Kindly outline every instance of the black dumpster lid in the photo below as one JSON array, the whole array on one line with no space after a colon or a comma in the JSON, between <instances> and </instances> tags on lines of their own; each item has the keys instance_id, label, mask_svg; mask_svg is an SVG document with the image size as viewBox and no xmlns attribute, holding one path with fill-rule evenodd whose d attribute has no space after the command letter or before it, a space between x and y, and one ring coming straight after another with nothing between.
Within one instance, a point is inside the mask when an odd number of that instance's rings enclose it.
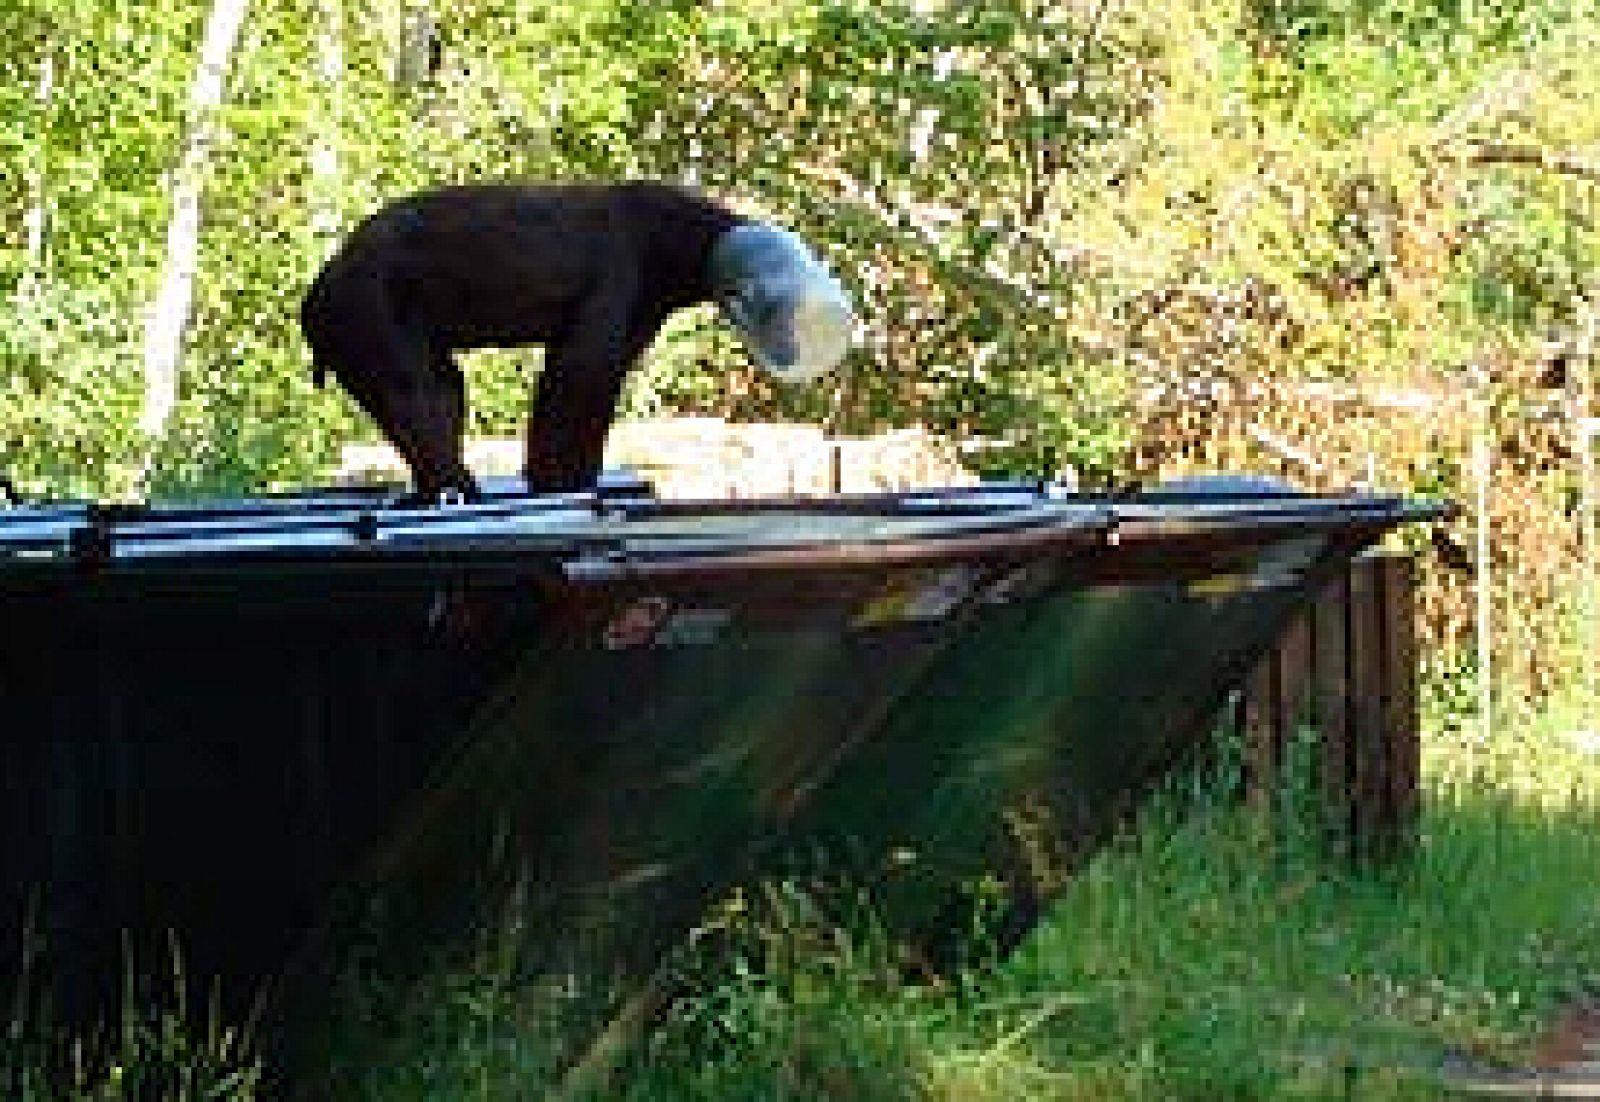
<instances>
[{"instance_id":1,"label":"black dumpster lid","mask_svg":"<svg viewBox=\"0 0 1600 1102\"><path fill-rule=\"evenodd\" d=\"M529 496L498 485L481 502L401 508L388 489L319 489L303 493L182 504L29 506L0 510L0 577L66 565L177 567L190 561L216 567L232 562L337 560L350 558L469 562L489 558L655 561L710 558L770 551L895 545L1041 534L1064 540L1155 538L1260 529L1388 527L1441 516L1447 507L1380 494L1314 495L1257 480L1211 477L1124 495L1071 493L1048 483L1005 483L871 495L694 502L657 500L637 480L615 479L592 493Z\"/></svg>"}]
</instances>

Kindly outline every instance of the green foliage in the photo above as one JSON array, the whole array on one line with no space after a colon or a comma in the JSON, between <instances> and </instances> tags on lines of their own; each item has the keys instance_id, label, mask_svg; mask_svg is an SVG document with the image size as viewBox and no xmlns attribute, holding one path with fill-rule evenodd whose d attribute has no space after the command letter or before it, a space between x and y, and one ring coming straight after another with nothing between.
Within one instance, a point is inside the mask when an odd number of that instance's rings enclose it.
<instances>
[{"instance_id":1,"label":"green foliage","mask_svg":"<svg viewBox=\"0 0 1600 1102\"><path fill-rule=\"evenodd\" d=\"M1455 261L1458 302L1465 304L1467 317L1487 320L1538 337L1571 328L1579 319L1579 310L1600 257L1600 238L1579 232L1572 219L1571 196L1563 189L1542 180L1490 179L1467 193L1466 205L1480 231L1465 242Z\"/></svg>"},{"instance_id":2,"label":"green foliage","mask_svg":"<svg viewBox=\"0 0 1600 1102\"><path fill-rule=\"evenodd\" d=\"M298 294L337 234L391 195L450 179L665 177L693 181L755 212L793 223L823 248L861 299L868 343L832 390L783 392L755 374L727 334L694 318L674 327L633 389L633 408L821 418L851 432L909 423L1000 440L991 461L1040 468L1068 461L1107 471L1119 449L1120 392L1107 358L1059 324L1080 286L1047 224L1061 182L1140 117L1153 79L1141 67L1157 45L1112 19L1019 3L932 13L908 4L788 3L762 6L641 5L602 0L570 5L462 3L437 11L442 65L417 85L395 83L395 43L406 8L395 0L298 0L251 12L233 62L203 195L203 237L176 417L157 454L151 485L164 494L236 489L305 480L326 469L340 442L372 431L341 396L313 393L293 317ZM131 483L140 448L133 430L143 317L164 257L166 190L187 128L182 111L204 6L168 11L11 3L3 14L24 50L6 59L13 120L0 139L28 171L8 179L1 197L7 226L1 378L58 404L82 394L77 434L100 444L91 472L14 406L0 416L0 460L33 491L122 493ZM519 428L536 355L474 357L475 426L501 433ZM41 249L30 252L24 228L39 210L46 215Z\"/></svg>"},{"instance_id":3,"label":"green foliage","mask_svg":"<svg viewBox=\"0 0 1600 1102\"><path fill-rule=\"evenodd\" d=\"M1125 326L1144 302L1179 288L1264 286L1289 319L1235 365L1251 372L1392 373L1417 354L1459 359L1485 338L1565 322L1597 249L1593 227L1575 219L1570 190L1521 169L1459 165L1453 143L1491 138L1565 150L1593 140L1592 13L1573 5L1495 6L1374 0L1209 0L1204 4L864 3L859 0L774 0L763 4L465 2L442 7L391 0L293 0L251 12L234 58L204 191L202 245L177 412L149 482L158 492L189 493L306 481L327 470L340 444L373 431L343 395L314 393L293 316L300 292L338 235L388 197L447 179L656 177L694 182L751 212L791 223L827 253L861 303L863 346L832 383L790 391L765 380L708 312L678 319L630 386L629 410L816 419L848 433L916 423L974 442L986 469L1044 471L1071 464L1101 482L1125 477L1145 384L1202 365L1201 342L1143 345ZM0 461L33 492L122 493L132 485L142 448L134 430L143 318L163 263L168 188L189 123L183 112L205 5L170 10L11 1L0 12L8 39L0 148L22 170L0 179L0 384L13 399L0 410ZM475 429L501 434L519 430L539 355L520 351L471 356ZM431 9L438 29L438 69L398 82L400 31L409 14ZM1419 332L1420 295L1451 316L1448 330ZM1423 230L1437 237L1443 260L1407 252ZM1362 296L1363 328L1348 324L1351 294Z\"/></svg>"}]
</instances>

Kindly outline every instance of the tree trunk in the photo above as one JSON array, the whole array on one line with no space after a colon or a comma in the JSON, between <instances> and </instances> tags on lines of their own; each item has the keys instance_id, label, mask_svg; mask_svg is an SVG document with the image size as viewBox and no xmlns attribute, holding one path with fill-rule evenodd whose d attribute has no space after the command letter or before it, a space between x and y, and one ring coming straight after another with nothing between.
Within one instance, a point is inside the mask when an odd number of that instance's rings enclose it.
<instances>
[{"instance_id":1,"label":"tree trunk","mask_svg":"<svg viewBox=\"0 0 1600 1102\"><path fill-rule=\"evenodd\" d=\"M54 54L47 52L40 59L36 96L39 106L38 138L31 152L32 161L28 173L28 207L24 217L25 231L25 253L28 263L25 281L30 287L33 280L42 278L48 209L46 182L50 120L55 88Z\"/></svg>"},{"instance_id":2,"label":"tree trunk","mask_svg":"<svg viewBox=\"0 0 1600 1102\"><path fill-rule=\"evenodd\" d=\"M165 270L160 287L147 318L144 349L145 397L140 427L151 440L163 434L176 402L183 337L189 319L196 268L201 216L200 203L205 169L216 138L214 114L222 101L228 64L248 6L248 0L214 0L188 99L188 135L174 183L172 211L168 225Z\"/></svg>"},{"instance_id":3,"label":"tree trunk","mask_svg":"<svg viewBox=\"0 0 1600 1102\"><path fill-rule=\"evenodd\" d=\"M309 225L313 235L323 242L331 242L341 227L339 198L341 170L339 156L343 115L344 29L343 0L322 0L319 9L321 23L317 37L317 59L318 77L322 84L325 108L320 119L321 124L313 138L308 158L310 171L310 209Z\"/></svg>"},{"instance_id":4,"label":"tree trunk","mask_svg":"<svg viewBox=\"0 0 1600 1102\"><path fill-rule=\"evenodd\" d=\"M442 63L442 48L438 20L426 1L402 4L400 27L393 72L395 83L403 89L423 85L437 76Z\"/></svg>"}]
</instances>

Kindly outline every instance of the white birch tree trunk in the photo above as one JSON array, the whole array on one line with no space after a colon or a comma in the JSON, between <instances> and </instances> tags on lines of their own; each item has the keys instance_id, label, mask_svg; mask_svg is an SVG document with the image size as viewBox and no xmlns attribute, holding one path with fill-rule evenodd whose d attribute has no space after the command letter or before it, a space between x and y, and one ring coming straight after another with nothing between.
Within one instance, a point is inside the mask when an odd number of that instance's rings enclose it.
<instances>
[{"instance_id":1,"label":"white birch tree trunk","mask_svg":"<svg viewBox=\"0 0 1600 1102\"><path fill-rule=\"evenodd\" d=\"M161 436L176 404L183 337L189 320L197 262L200 225L200 205L204 173L216 136L214 114L222 101L227 69L248 5L248 0L214 0L204 33L201 54L188 95L188 135L174 181L172 211L167 229L165 267L161 284L147 317L144 346L145 393L140 427L150 440Z\"/></svg>"},{"instance_id":2,"label":"white birch tree trunk","mask_svg":"<svg viewBox=\"0 0 1600 1102\"><path fill-rule=\"evenodd\" d=\"M309 224L312 234L329 247L341 227L339 196L341 170L339 154L343 118L344 36L344 0L322 0L319 9L322 19L317 38L318 77L323 85L325 109L322 115L322 126L313 138L309 155L311 187Z\"/></svg>"},{"instance_id":3,"label":"white birch tree trunk","mask_svg":"<svg viewBox=\"0 0 1600 1102\"><path fill-rule=\"evenodd\" d=\"M438 22L427 0L412 2L402 1L399 7L398 35L395 47L392 74L394 82L400 87L407 88L422 84L434 75L436 59L433 52L437 49Z\"/></svg>"},{"instance_id":4,"label":"white birch tree trunk","mask_svg":"<svg viewBox=\"0 0 1600 1102\"><path fill-rule=\"evenodd\" d=\"M40 60L36 97L39 117L38 139L31 151L32 162L28 172L28 206L24 217L25 253L28 263L26 278L29 286L43 275L44 252L48 215L47 168L50 119L55 89L54 55L47 52Z\"/></svg>"}]
</instances>

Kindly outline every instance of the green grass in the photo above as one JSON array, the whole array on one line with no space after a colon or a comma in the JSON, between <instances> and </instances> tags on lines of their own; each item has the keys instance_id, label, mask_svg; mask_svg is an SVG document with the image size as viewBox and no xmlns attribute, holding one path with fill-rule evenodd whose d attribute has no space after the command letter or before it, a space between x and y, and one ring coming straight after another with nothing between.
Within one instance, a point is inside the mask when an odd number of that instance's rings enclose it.
<instances>
[{"instance_id":1,"label":"green grass","mask_svg":"<svg viewBox=\"0 0 1600 1102\"><path fill-rule=\"evenodd\" d=\"M904 960L864 912L846 931L826 922L804 889L768 884L717 915L718 949L684 956L701 980L654 1031L624 1047L598 1096L626 1100L1440 1098L1437 1070L1448 1060L1516 1064L1559 1003L1600 980L1600 757L1582 752L1556 714L1486 748L1459 734L1429 740L1423 834L1410 860L1382 868L1352 868L1328 852L1303 785L1290 785L1271 817L1217 797L1214 783L1185 782L1153 801L1138 824L1084 869L1017 955L942 985L908 981ZM361 1099L494 1099L540 1095L550 1087L561 997L511 982L513 953L492 930L474 962L403 994L374 983L354 990L368 1033L344 1036L331 1057L340 1094ZM78 1099L151 1097L131 1084L172 1085L157 1097L254 1098L257 1081L213 1028L186 1039L163 1019L123 1032L95 1074L80 1073ZM0 1068L0 1084L28 1082L26 1067Z\"/></svg>"},{"instance_id":2,"label":"green grass","mask_svg":"<svg viewBox=\"0 0 1600 1102\"><path fill-rule=\"evenodd\" d=\"M174 949L166 969L144 970L132 965L123 978L123 1006L116 1024L81 1036L64 1036L55 1026L55 1018L33 981L40 979L27 964L34 958L27 945L22 979L0 1008L0 1097L10 1102L200 1102L259 1097L263 1067L248 1030L224 1021L214 999L196 997L186 976L181 955Z\"/></svg>"},{"instance_id":3,"label":"green grass","mask_svg":"<svg viewBox=\"0 0 1600 1102\"><path fill-rule=\"evenodd\" d=\"M1419 845L1410 859L1389 867L1352 868L1328 852L1311 802L1290 787L1272 818L1217 797L1214 784L1189 782L1154 800L1137 826L1084 869L1023 949L1007 961L942 985L907 982L903 960L865 917L846 932L830 926L793 885L769 885L744 902L719 955L694 959L706 981L630 1052L598 1096L623 1099L847 1099L1438 1098L1445 1061L1515 1064L1556 1005L1600 979L1600 760L1570 749L1553 725L1485 750L1463 740L1436 743L1428 752L1426 806ZM357 1098L500 1098L550 1084L542 1010L489 969L441 982L393 1022L383 1058L343 1085Z\"/></svg>"},{"instance_id":4,"label":"green grass","mask_svg":"<svg viewBox=\"0 0 1600 1102\"><path fill-rule=\"evenodd\" d=\"M1139 828L1099 857L1076 881L1021 953L991 973L944 992L868 981L860 971L813 958L785 976L749 969L700 1002L700 1014L674 1020L630 1069L626 1096L636 1098L1436 1098L1436 1071L1447 1057L1489 1063L1518 1061L1551 1008L1600 976L1600 805L1594 798L1598 764L1547 745L1510 774L1456 756L1433 762L1421 844L1412 860L1394 868L1353 873L1325 856L1312 829L1267 831L1257 815L1198 792L1170 794L1150 809Z\"/></svg>"}]
</instances>

